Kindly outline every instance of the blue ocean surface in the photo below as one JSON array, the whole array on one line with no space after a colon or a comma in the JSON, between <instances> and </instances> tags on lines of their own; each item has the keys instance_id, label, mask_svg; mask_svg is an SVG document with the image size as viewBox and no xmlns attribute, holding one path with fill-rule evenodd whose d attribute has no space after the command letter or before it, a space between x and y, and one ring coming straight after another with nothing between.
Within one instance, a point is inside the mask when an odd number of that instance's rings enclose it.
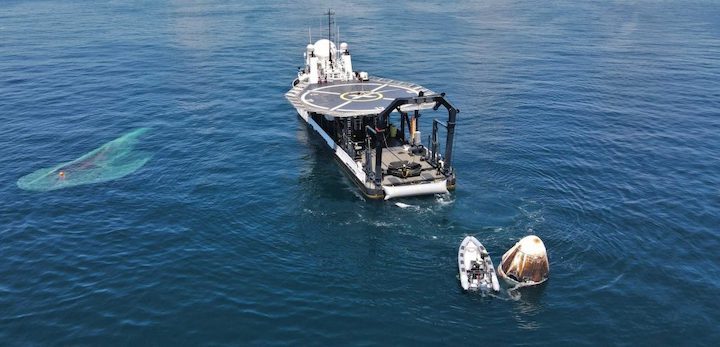
<instances>
[{"instance_id":1,"label":"blue ocean surface","mask_svg":"<svg viewBox=\"0 0 720 347\"><path fill-rule=\"evenodd\" d=\"M581 345L712 345L720 341L720 3L713 1L356 1L14 1L1 1L0 5L0 345L456 345L460 344ZM408 198L387 202L365 201L334 161L322 140L305 126L284 96L301 62L310 26L314 40L320 37L326 8L334 7L342 41L348 41L356 69L378 76L413 82L443 93L460 109L455 146L456 190L449 196ZM487 246L495 262L521 237L531 234L541 236L548 250L551 275L544 286L490 296L463 294L457 282L456 250L465 235L474 235ZM16 180L36 170L68 162L139 127L152 129L136 147L153 158L133 174L111 181L44 192L20 190Z\"/></svg>"}]
</instances>

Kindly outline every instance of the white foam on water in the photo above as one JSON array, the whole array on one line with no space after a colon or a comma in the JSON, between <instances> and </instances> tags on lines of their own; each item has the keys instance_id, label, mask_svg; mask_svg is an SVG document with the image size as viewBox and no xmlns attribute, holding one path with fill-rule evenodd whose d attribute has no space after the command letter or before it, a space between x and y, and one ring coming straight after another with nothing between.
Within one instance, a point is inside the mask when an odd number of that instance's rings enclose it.
<instances>
[{"instance_id":1,"label":"white foam on water","mask_svg":"<svg viewBox=\"0 0 720 347\"><path fill-rule=\"evenodd\" d=\"M441 205L444 206L451 204L454 202L454 198L453 200L451 194L447 193L449 194L436 194L436 202Z\"/></svg>"},{"instance_id":2,"label":"white foam on water","mask_svg":"<svg viewBox=\"0 0 720 347\"><path fill-rule=\"evenodd\" d=\"M415 205L406 204L401 202L395 202L395 205L399 207L404 209L411 208L417 210L421 209L420 208L419 206Z\"/></svg>"}]
</instances>

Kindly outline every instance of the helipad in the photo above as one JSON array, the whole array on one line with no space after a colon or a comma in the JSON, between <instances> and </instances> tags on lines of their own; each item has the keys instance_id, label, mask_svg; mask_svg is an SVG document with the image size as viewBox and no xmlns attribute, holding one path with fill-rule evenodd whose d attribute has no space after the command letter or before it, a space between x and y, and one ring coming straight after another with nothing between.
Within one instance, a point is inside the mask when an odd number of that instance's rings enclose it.
<instances>
[{"instance_id":1,"label":"helipad","mask_svg":"<svg viewBox=\"0 0 720 347\"><path fill-rule=\"evenodd\" d=\"M300 83L287 93L288 97L293 104L312 111L336 117L342 117L377 114L386 108L395 98L415 96L422 90L427 96L433 92L415 84L380 78L372 78L367 81L336 82L320 84L312 84ZM406 111L417 109L417 105L405 105L402 109ZM421 108L428 108L434 105L421 105Z\"/></svg>"}]
</instances>

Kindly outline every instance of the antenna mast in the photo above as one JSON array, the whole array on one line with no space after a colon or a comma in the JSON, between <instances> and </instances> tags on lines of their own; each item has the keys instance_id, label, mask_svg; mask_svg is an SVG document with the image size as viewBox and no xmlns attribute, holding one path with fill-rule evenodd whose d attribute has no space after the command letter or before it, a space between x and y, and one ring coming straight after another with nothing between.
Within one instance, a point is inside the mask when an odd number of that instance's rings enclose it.
<instances>
[{"instance_id":1,"label":"antenna mast","mask_svg":"<svg viewBox=\"0 0 720 347\"><path fill-rule=\"evenodd\" d=\"M328 44L329 60L332 67L332 49L331 51L333 38L332 37L332 26L334 23L332 16L336 13L330 9L327 9L329 10L325 13L328 17Z\"/></svg>"}]
</instances>

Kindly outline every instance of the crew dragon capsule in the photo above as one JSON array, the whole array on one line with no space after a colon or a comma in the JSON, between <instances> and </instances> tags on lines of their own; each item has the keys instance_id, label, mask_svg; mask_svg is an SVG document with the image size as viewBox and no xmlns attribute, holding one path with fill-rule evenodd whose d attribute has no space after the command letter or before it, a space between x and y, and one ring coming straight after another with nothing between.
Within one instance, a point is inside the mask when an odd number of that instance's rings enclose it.
<instances>
[{"instance_id":1,"label":"crew dragon capsule","mask_svg":"<svg viewBox=\"0 0 720 347\"><path fill-rule=\"evenodd\" d=\"M549 262L544 244L540 238L534 235L530 235L523 238L519 241L502 256L502 260L497 273L508 282L513 285L531 286L545 282L549 275Z\"/></svg>"}]
</instances>

